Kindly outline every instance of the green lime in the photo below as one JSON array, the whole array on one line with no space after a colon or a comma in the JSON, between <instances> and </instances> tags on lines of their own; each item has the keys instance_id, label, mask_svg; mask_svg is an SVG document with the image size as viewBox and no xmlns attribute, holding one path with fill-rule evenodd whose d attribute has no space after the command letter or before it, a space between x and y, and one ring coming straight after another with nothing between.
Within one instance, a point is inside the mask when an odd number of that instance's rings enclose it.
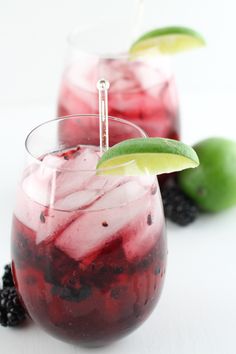
<instances>
[{"instance_id":1,"label":"green lime","mask_svg":"<svg viewBox=\"0 0 236 354\"><path fill-rule=\"evenodd\" d=\"M200 166L194 170L184 171L179 173L179 182L182 189L189 196L205 211L215 212L223 210L236 204L236 141L223 138L209 138L200 142L194 146L200 161Z\"/></svg>"},{"instance_id":2,"label":"green lime","mask_svg":"<svg viewBox=\"0 0 236 354\"><path fill-rule=\"evenodd\" d=\"M130 139L113 146L103 154L97 166L98 174L130 175L145 174L159 174L177 171L198 166L199 162L198 158L194 150L189 146L179 141L161 138L138 138L136 139Z\"/></svg>"},{"instance_id":3,"label":"green lime","mask_svg":"<svg viewBox=\"0 0 236 354\"><path fill-rule=\"evenodd\" d=\"M205 46L205 41L203 37L197 32L189 28L183 27L166 27L164 28L159 28L146 33L139 38L134 43L131 47L129 51L131 57L137 57L144 54L151 55L156 53L167 54L173 54L184 51Z\"/></svg>"}]
</instances>

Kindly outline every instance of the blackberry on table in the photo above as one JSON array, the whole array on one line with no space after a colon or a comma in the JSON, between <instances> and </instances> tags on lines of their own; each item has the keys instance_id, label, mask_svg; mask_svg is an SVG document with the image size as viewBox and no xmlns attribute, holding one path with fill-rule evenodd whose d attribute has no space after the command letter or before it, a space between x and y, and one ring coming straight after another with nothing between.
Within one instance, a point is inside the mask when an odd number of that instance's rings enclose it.
<instances>
[{"instance_id":1,"label":"blackberry on table","mask_svg":"<svg viewBox=\"0 0 236 354\"><path fill-rule=\"evenodd\" d=\"M4 267L4 275L2 276L2 280L3 288L8 287L14 287L13 277L12 275L11 266L12 265L8 264Z\"/></svg>"},{"instance_id":2,"label":"blackberry on table","mask_svg":"<svg viewBox=\"0 0 236 354\"><path fill-rule=\"evenodd\" d=\"M172 181L172 183L166 183L161 189L164 211L166 218L167 218L181 226L185 226L189 224L194 221L197 217L199 213L199 209L192 200L185 195L176 182Z\"/></svg>"},{"instance_id":3,"label":"blackberry on table","mask_svg":"<svg viewBox=\"0 0 236 354\"><path fill-rule=\"evenodd\" d=\"M22 323L25 319L26 318L26 314L24 309L21 304L16 290L14 287L4 287L6 288L0 290L0 323L1 325L6 327L7 326L13 327L18 325Z\"/></svg>"},{"instance_id":4,"label":"blackberry on table","mask_svg":"<svg viewBox=\"0 0 236 354\"><path fill-rule=\"evenodd\" d=\"M0 325L6 327L7 327L7 318L6 314L1 308L0 306Z\"/></svg>"}]
</instances>

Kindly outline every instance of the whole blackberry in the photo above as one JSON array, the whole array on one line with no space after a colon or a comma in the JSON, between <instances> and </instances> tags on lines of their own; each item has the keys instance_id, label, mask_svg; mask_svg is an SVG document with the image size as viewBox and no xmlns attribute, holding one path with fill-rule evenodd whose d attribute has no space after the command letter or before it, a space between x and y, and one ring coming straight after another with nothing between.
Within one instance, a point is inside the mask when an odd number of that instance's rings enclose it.
<instances>
[{"instance_id":1,"label":"whole blackberry","mask_svg":"<svg viewBox=\"0 0 236 354\"><path fill-rule=\"evenodd\" d=\"M199 213L199 210L195 203L185 195L175 181L168 182L161 188L162 197L165 216L172 221L178 224L178 225L185 226L189 224L195 220Z\"/></svg>"},{"instance_id":2,"label":"whole blackberry","mask_svg":"<svg viewBox=\"0 0 236 354\"><path fill-rule=\"evenodd\" d=\"M7 318L5 313L0 306L0 324L5 327L7 326Z\"/></svg>"},{"instance_id":3,"label":"whole blackberry","mask_svg":"<svg viewBox=\"0 0 236 354\"><path fill-rule=\"evenodd\" d=\"M11 265L9 264L4 267L4 274L2 278L2 280L3 288L8 287L14 287L13 276L12 277Z\"/></svg>"},{"instance_id":4,"label":"whole blackberry","mask_svg":"<svg viewBox=\"0 0 236 354\"><path fill-rule=\"evenodd\" d=\"M1 325L6 327L7 326L13 327L18 325L22 323L25 319L26 318L26 314L24 309L21 304L15 288L13 287L7 287L1 290L0 291L0 323Z\"/></svg>"}]
</instances>

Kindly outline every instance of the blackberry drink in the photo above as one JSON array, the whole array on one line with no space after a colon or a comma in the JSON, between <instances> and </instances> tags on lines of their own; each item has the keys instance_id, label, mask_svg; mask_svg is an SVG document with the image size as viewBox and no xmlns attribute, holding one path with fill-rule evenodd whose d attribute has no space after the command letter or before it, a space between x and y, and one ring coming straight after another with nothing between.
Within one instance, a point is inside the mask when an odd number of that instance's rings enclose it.
<instances>
[{"instance_id":1,"label":"blackberry drink","mask_svg":"<svg viewBox=\"0 0 236 354\"><path fill-rule=\"evenodd\" d=\"M102 345L130 333L146 319L156 304L162 288L166 261L166 242L164 232L163 214L159 189L155 176L106 176L97 174L96 166L100 156L98 134L88 136L88 128L92 126L97 132L98 118L93 116L87 117L78 116L45 123L32 132L27 139L27 148L32 158L25 170L19 187L13 223L12 242L13 270L16 284L24 304L32 318L51 334L63 340L86 345ZM110 118L110 138L113 143L120 141L122 132L124 138L145 136L142 130L129 123ZM73 145L69 145L69 135L58 138L58 133L68 121L77 126L77 139L73 136ZM42 147L38 143L43 140Z\"/></svg>"},{"instance_id":2,"label":"blackberry drink","mask_svg":"<svg viewBox=\"0 0 236 354\"><path fill-rule=\"evenodd\" d=\"M138 125L147 132L148 136L156 136L177 139L179 138L179 118L178 103L174 77L164 69L164 63L158 63L158 60L153 61L138 61L132 62L125 58L118 59L109 59L87 64L86 68L78 63L71 66L65 72L62 81L59 100L58 115L63 116L73 114L80 112L87 113L97 113L97 93L93 88L101 71L111 84L111 88L109 94L109 115L117 117L124 118Z\"/></svg>"},{"instance_id":3,"label":"blackberry drink","mask_svg":"<svg viewBox=\"0 0 236 354\"><path fill-rule=\"evenodd\" d=\"M63 75L60 89L58 107L58 117L82 112L86 114L98 113L96 85L98 79L104 77L110 82L109 101L109 115L129 120L138 125L150 136L156 136L177 139L179 138L179 106L175 82L168 57L160 54L153 57L144 57L132 60L128 53L133 35L133 28L122 23L118 24L113 24L94 27L84 31L76 31L69 37L69 55Z\"/></svg>"}]
</instances>

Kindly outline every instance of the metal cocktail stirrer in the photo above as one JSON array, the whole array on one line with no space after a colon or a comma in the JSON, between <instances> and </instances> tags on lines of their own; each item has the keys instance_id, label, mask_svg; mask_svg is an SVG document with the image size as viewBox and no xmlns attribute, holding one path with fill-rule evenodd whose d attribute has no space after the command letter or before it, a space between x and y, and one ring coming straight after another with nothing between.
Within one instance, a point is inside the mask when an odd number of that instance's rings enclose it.
<instances>
[{"instance_id":1,"label":"metal cocktail stirrer","mask_svg":"<svg viewBox=\"0 0 236 354\"><path fill-rule=\"evenodd\" d=\"M104 79L100 79L97 83L97 87L99 94L99 122L100 142L100 150L101 154L105 151L109 149L109 135L108 114L108 92L110 85L108 81Z\"/></svg>"}]
</instances>

